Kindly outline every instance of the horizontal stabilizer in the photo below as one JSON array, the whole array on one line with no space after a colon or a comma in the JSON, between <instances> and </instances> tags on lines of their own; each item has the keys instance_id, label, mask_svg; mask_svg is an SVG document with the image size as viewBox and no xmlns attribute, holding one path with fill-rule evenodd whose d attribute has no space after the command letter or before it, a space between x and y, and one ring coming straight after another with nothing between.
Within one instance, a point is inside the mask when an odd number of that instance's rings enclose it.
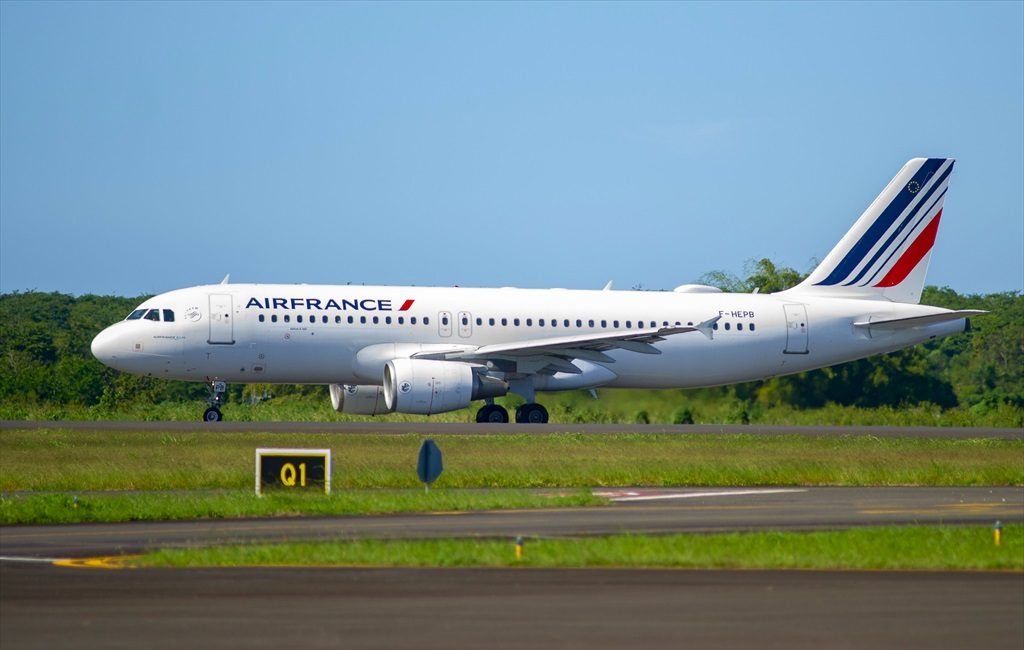
<instances>
[{"instance_id":1,"label":"horizontal stabilizer","mask_svg":"<svg viewBox=\"0 0 1024 650\"><path fill-rule=\"evenodd\" d=\"M880 320L871 320L855 322L853 326L863 328L884 329L895 330L906 329L963 319L973 316L989 313L983 310L959 310L919 316L900 318L888 318Z\"/></svg>"}]
</instances>

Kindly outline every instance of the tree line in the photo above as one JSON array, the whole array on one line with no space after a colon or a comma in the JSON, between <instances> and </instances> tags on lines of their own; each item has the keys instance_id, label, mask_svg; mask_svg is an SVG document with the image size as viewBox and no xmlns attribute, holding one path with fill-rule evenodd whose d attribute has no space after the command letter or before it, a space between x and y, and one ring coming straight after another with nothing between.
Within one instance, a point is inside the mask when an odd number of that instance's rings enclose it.
<instances>
[{"instance_id":1,"label":"tree line","mask_svg":"<svg viewBox=\"0 0 1024 650\"><path fill-rule=\"evenodd\" d=\"M972 319L973 331L888 354L806 373L717 389L723 398L759 403L763 406L786 405L798 408L815 408L829 403L867 407L933 404L943 408L959 407L985 409L1002 405L1024 408L1024 299L1018 291L980 295L961 295L948 288L926 287L921 303L953 309L980 308L991 313ZM119 404L198 400L206 396L207 388L202 384L138 377L107 368L91 357L90 342L101 329L123 318L149 296L127 297L87 295L76 297L61 293L17 292L0 295L0 397L5 403L95 406L115 410ZM749 263L742 277L719 271L706 274L699 281L730 291L771 293L800 283L804 275L763 258ZM324 387L276 387L274 394L298 393L327 398ZM233 386L234 398L242 396L242 386Z\"/></svg>"}]
</instances>

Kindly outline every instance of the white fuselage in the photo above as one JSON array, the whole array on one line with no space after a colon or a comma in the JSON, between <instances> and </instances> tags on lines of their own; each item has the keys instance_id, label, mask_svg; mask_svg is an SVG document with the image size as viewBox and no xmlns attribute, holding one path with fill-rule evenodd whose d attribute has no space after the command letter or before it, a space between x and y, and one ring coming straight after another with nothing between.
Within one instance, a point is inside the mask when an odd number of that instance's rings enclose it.
<instances>
[{"instance_id":1,"label":"white fuselage","mask_svg":"<svg viewBox=\"0 0 1024 650\"><path fill-rule=\"evenodd\" d=\"M653 345L660 354L644 354L618 348L605 352L614 362L585 362L581 378L558 373L552 378L537 377L538 391L602 386L630 388L688 388L744 382L823 367L897 349L964 330L964 319L892 331L873 331L853 323L895 315L905 318L945 311L932 307L873 300L767 294L691 293L636 291L545 290L362 286L229 284L202 286L168 292L146 301L139 310L159 309L165 317L157 321L140 317L114 324L98 335L92 349L98 358L114 368L138 374L182 380L245 383L355 384L381 385L386 361L436 349L471 349L494 344L656 327L694 325L720 315L710 337L694 331L671 335Z\"/></svg>"}]
</instances>

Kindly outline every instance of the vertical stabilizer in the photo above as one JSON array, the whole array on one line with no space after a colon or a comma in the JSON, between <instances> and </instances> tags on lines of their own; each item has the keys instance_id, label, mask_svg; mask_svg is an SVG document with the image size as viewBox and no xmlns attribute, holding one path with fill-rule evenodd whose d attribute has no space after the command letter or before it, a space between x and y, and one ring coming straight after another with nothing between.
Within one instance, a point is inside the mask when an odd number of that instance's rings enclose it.
<instances>
[{"instance_id":1,"label":"vertical stabilizer","mask_svg":"<svg viewBox=\"0 0 1024 650\"><path fill-rule=\"evenodd\" d=\"M951 158L918 158L908 161L812 274L790 292L841 297L887 299L895 302L919 303L932 250L942 213L942 208L954 162Z\"/></svg>"}]
</instances>

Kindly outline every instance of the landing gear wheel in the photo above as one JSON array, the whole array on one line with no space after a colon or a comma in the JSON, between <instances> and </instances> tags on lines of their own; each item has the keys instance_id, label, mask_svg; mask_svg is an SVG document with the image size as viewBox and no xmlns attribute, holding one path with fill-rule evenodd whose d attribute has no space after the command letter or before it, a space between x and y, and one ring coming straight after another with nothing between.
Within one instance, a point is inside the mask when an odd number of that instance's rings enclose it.
<instances>
[{"instance_id":1,"label":"landing gear wheel","mask_svg":"<svg viewBox=\"0 0 1024 650\"><path fill-rule=\"evenodd\" d=\"M548 413L545 407L537 403L528 403L517 408L515 419L517 423L542 424L548 422Z\"/></svg>"},{"instance_id":2,"label":"landing gear wheel","mask_svg":"<svg viewBox=\"0 0 1024 650\"><path fill-rule=\"evenodd\" d=\"M222 381L216 380L209 382L210 396L208 400L209 407L204 411L203 420L207 422L217 422L222 421L223 417L219 407L224 403L227 387L226 383Z\"/></svg>"},{"instance_id":3,"label":"landing gear wheel","mask_svg":"<svg viewBox=\"0 0 1024 650\"><path fill-rule=\"evenodd\" d=\"M509 423L509 417L508 411L502 406L493 404L486 404L477 411L476 418L476 422L481 423Z\"/></svg>"}]
</instances>

